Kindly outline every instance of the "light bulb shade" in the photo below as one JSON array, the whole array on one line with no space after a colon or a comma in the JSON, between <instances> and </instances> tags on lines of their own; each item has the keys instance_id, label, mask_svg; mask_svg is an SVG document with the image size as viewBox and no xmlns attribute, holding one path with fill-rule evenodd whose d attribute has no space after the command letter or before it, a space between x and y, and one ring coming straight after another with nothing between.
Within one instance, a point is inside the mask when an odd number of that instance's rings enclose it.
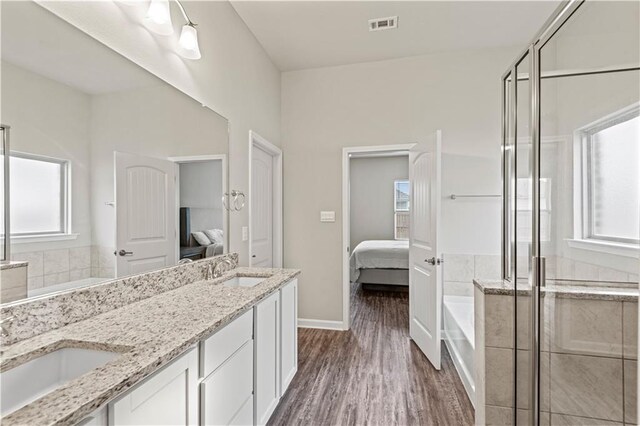
<instances>
[{"instance_id":1,"label":"light bulb shade","mask_svg":"<svg viewBox=\"0 0 640 426\"><path fill-rule=\"evenodd\" d=\"M150 5L145 18L144 23L147 28L157 34L162 35L171 35L174 31L171 19L169 0L151 0Z\"/></svg>"},{"instance_id":2,"label":"light bulb shade","mask_svg":"<svg viewBox=\"0 0 640 426\"><path fill-rule=\"evenodd\" d=\"M192 25L187 24L182 27L181 35L179 40L179 44L178 53L183 57L187 59L192 59L196 60L201 58L201 53L199 48L197 31L195 27Z\"/></svg>"}]
</instances>

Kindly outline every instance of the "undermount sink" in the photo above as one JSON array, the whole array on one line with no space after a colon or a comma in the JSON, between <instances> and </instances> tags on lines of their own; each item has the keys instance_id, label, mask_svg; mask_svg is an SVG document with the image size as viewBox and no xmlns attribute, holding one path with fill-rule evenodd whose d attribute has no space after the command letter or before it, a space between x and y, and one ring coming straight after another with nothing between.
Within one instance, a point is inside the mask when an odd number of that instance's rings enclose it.
<instances>
[{"instance_id":1,"label":"undermount sink","mask_svg":"<svg viewBox=\"0 0 640 426\"><path fill-rule=\"evenodd\" d=\"M7 371L0 373L0 397L1 415L4 416L32 402L67 383L96 368L105 364L120 355L119 353L105 351L76 348L63 348L34 359Z\"/></svg>"},{"instance_id":2,"label":"undermount sink","mask_svg":"<svg viewBox=\"0 0 640 426\"><path fill-rule=\"evenodd\" d=\"M227 280L223 282L223 285L229 287L252 287L260 283L267 278L251 277L245 277L239 276L241 277L234 277Z\"/></svg>"}]
</instances>

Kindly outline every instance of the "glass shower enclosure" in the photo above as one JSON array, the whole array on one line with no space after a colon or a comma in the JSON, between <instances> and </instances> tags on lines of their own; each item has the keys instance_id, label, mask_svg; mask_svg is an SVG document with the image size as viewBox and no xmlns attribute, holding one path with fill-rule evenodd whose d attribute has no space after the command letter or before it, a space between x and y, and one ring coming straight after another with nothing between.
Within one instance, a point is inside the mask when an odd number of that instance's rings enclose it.
<instances>
[{"instance_id":1,"label":"glass shower enclosure","mask_svg":"<svg viewBox=\"0 0 640 426\"><path fill-rule=\"evenodd\" d=\"M640 2L575 0L563 2L502 77L503 218L502 279L513 292L514 334L512 423L535 425L578 424L608 425L637 424L637 357L638 285L640 242Z\"/></svg>"}]
</instances>

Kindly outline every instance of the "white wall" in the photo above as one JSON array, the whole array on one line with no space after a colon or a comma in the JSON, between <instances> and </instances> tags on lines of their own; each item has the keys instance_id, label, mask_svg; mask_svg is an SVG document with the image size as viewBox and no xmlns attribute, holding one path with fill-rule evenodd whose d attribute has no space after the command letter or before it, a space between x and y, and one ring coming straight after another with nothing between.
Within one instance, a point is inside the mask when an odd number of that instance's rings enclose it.
<instances>
[{"instance_id":1,"label":"white wall","mask_svg":"<svg viewBox=\"0 0 640 426\"><path fill-rule=\"evenodd\" d=\"M223 229L222 182L222 161L217 160L199 162L185 163L179 164L180 203L180 207L191 207L191 231L198 231L208 229Z\"/></svg>"},{"instance_id":2,"label":"white wall","mask_svg":"<svg viewBox=\"0 0 640 426\"><path fill-rule=\"evenodd\" d=\"M71 211L72 222L71 231L78 234L77 239L56 242L22 243L12 240L12 254L91 245L90 184L90 97L85 93L19 67L2 61L2 121L11 124L11 150L69 160L71 165L71 187L73 193Z\"/></svg>"},{"instance_id":3,"label":"white wall","mask_svg":"<svg viewBox=\"0 0 640 426\"><path fill-rule=\"evenodd\" d=\"M352 250L361 242L365 240L394 240L394 180L408 179L408 156L400 157L356 158L350 159L350 212L351 216L350 225L350 246Z\"/></svg>"},{"instance_id":4,"label":"white wall","mask_svg":"<svg viewBox=\"0 0 640 426\"><path fill-rule=\"evenodd\" d=\"M184 60L174 53L182 19L176 7L172 5L173 20L177 33L172 37L163 37L152 34L141 24L146 10L146 1L134 6L127 6L122 3L109 1L89 2L39 2L43 6L166 81L229 119L230 137L230 187L247 192L248 186L248 162L249 130L254 130L274 144L280 145L280 74L260 45L229 3L225 1L187 1L183 2L193 20L197 23L201 49L203 57L198 61ZM248 264L248 243L241 241L241 226L248 226L248 210L231 214L230 250L239 252L241 264Z\"/></svg>"},{"instance_id":5,"label":"white wall","mask_svg":"<svg viewBox=\"0 0 640 426\"><path fill-rule=\"evenodd\" d=\"M443 187L466 193L494 192L500 189L500 77L521 48L446 53L395 60L282 73L282 125L285 178L285 266L303 269L300 279L300 318L342 321L342 262L341 173L342 147L353 146L414 143L437 129L443 130L443 149L446 154L444 164L457 180L443 182ZM444 253L498 254L500 245L500 210L488 201L470 202L443 204L444 229L451 229L442 237L442 249ZM336 223L319 223L319 210L336 210ZM459 222L460 229L452 223L452 216Z\"/></svg>"},{"instance_id":6,"label":"white wall","mask_svg":"<svg viewBox=\"0 0 640 426\"><path fill-rule=\"evenodd\" d=\"M94 243L100 246L111 248L115 247L115 218L113 207L104 204L108 201L113 201L114 193L114 151L162 158L188 156L226 154L228 149L226 120L168 85L160 83L158 85L146 87L140 89L93 96L91 104L92 184L94 227Z\"/></svg>"}]
</instances>

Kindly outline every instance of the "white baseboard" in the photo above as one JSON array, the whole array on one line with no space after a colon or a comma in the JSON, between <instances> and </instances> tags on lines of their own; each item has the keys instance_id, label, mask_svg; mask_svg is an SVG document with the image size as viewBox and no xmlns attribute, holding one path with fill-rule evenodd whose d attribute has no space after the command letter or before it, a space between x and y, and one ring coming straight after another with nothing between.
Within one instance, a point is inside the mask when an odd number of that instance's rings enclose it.
<instances>
[{"instance_id":1,"label":"white baseboard","mask_svg":"<svg viewBox=\"0 0 640 426\"><path fill-rule=\"evenodd\" d=\"M297 324L299 328L312 328L316 329L339 330L343 330L345 329L342 321L330 321L324 320L306 319L298 318Z\"/></svg>"}]
</instances>

